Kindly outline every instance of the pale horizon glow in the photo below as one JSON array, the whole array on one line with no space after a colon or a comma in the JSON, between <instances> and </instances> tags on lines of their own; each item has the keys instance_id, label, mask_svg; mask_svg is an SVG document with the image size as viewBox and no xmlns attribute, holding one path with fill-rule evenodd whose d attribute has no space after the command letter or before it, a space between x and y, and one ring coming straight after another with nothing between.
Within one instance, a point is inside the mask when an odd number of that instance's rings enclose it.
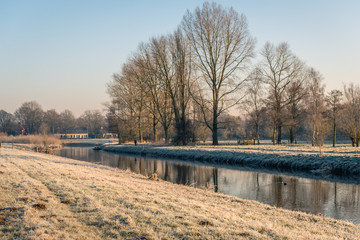
<instances>
[{"instance_id":1,"label":"pale horizon glow","mask_svg":"<svg viewBox=\"0 0 360 240\"><path fill-rule=\"evenodd\" d=\"M94 1L47 1L43 0L17 1L6 0L0 2L0 109L12 113L25 102L34 100L40 104L44 110L55 109L58 113L68 109L77 117L87 110L104 109L103 103L110 101L106 89L106 84L110 82L112 74L120 71L122 65L131 54L135 52L139 43L146 42L152 37L173 32L180 23L187 10L193 11L197 6L201 6L204 1ZM359 65L360 47L359 14L360 2L355 0L339 1L324 0L286 1L247 0L239 1L217 1L225 7L233 7L238 13L246 15L250 32L257 40L257 52L263 47L266 41L274 43L287 42L293 52L309 65L323 74L327 92L333 89L343 89L343 84L360 83L360 69Z\"/></svg>"}]
</instances>

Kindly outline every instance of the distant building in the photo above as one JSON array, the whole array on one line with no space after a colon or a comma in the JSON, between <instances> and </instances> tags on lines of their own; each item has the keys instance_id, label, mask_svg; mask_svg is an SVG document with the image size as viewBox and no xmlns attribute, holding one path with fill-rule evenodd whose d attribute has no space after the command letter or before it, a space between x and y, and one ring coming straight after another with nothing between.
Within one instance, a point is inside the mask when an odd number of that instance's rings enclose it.
<instances>
[{"instance_id":1,"label":"distant building","mask_svg":"<svg viewBox=\"0 0 360 240\"><path fill-rule=\"evenodd\" d=\"M103 138L108 138L106 139L112 138L116 138L119 136L117 134L113 133L105 133L104 135L103 133Z\"/></svg>"},{"instance_id":2,"label":"distant building","mask_svg":"<svg viewBox=\"0 0 360 240\"><path fill-rule=\"evenodd\" d=\"M65 134L57 134L53 135L61 139L87 139L88 137L88 133L69 133Z\"/></svg>"}]
</instances>

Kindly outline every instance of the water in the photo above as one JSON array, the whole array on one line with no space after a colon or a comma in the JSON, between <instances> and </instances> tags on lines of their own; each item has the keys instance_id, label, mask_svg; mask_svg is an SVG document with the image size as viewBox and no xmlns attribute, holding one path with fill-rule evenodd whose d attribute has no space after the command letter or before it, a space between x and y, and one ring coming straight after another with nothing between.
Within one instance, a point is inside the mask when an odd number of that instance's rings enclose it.
<instances>
[{"instance_id":1,"label":"water","mask_svg":"<svg viewBox=\"0 0 360 240\"><path fill-rule=\"evenodd\" d=\"M334 182L312 179L244 170L209 166L181 161L146 158L92 150L92 148L76 147L71 148L64 148L55 154L74 159L98 163L126 170L129 169L134 172L148 176L155 172L159 178L175 183L210 189L214 191L246 199L254 200L274 206L316 214L321 214L328 217L350 221L356 224L360 224L360 185Z\"/></svg>"}]
</instances>

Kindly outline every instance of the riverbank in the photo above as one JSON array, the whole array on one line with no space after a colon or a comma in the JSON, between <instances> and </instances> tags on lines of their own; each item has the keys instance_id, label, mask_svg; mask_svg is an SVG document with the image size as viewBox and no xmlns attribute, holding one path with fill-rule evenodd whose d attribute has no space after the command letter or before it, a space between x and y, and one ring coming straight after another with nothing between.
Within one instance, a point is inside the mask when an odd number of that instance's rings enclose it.
<instances>
[{"instance_id":1,"label":"riverbank","mask_svg":"<svg viewBox=\"0 0 360 240\"><path fill-rule=\"evenodd\" d=\"M259 203L208 191L159 181L154 177L149 179L140 175L103 166L49 155L6 148L0 148L0 239L24 238L39 239L49 238L82 239L124 238L129 239L176 239L181 238L200 239L254 239L258 238L265 239L283 238L292 239L356 239L360 233L360 227L347 222L304 213L280 209Z\"/></svg>"},{"instance_id":2,"label":"riverbank","mask_svg":"<svg viewBox=\"0 0 360 240\"><path fill-rule=\"evenodd\" d=\"M317 147L312 147L308 145L230 145L213 146L209 145L188 146L184 147L178 146L167 146L145 145L126 145L104 144L101 149L107 151L146 156L179 159L189 161L195 161L216 164L226 164L261 169L300 172L323 176L331 175L338 176L350 176L356 178L360 177L360 149L343 145L333 148L328 145L320 149Z\"/></svg>"}]
</instances>

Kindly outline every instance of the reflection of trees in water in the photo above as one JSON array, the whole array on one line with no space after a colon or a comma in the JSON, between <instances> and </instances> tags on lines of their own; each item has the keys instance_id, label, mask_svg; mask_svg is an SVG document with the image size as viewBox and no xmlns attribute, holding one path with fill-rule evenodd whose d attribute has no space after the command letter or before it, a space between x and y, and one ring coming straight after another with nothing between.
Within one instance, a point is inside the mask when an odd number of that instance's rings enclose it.
<instances>
[{"instance_id":1,"label":"reflection of trees in water","mask_svg":"<svg viewBox=\"0 0 360 240\"><path fill-rule=\"evenodd\" d=\"M88 159L91 159L90 162L94 162L96 158L93 157L95 156L89 156L89 150L86 148L67 148L69 149L65 149L65 157L71 158L74 159L83 160L88 161Z\"/></svg>"},{"instance_id":2,"label":"reflection of trees in water","mask_svg":"<svg viewBox=\"0 0 360 240\"><path fill-rule=\"evenodd\" d=\"M274 194L273 194L275 206L279 207L282 206L282 177L280 176L273 176L273 182L272 187L273 185L273 190Z\"/></svg>"},{"instance_id":3,"label":"reflection of trees in water","mask_svg":"<svg viewBox=\"0 0 360 240\"><path fill-rule=\"evenodd\" d=\"M190 179L190 176L194 169L189 166L183 165L179 165L175 168L176 170L176 178L175 182L179 184L189 185L193 183Z\"/></svg>"},{"instance_id":4,"label":"reflection of trees in water","mask_svg":"<svg viewBox=\"0 0 360 240\"><path fill-rule=\"evenodd\" d=\"M290 193L291 199L290 204L292 208L292 209L297 210L298 207L297 202L297 179L293 178L291 178L288 185L289 185Z\"/></svg>"},{"instance_id":5,"label":"reflection of trees in water","mask_svg":"<svg viewBox=\"0 0 360 240\"><path fill-rule=\"evenodd\" d=\"M226 169L218 169L218 190L224 193L248 199L253 199L283 208L298 210L315 213L321 213L331 217L346 218L343 216L354 216L355 213L360 214L360 185L335 183L318 180L309 179L286 176L280 176L264 173L246 171L242 171Z\"/></svg>"},{"instance_id":6,"label":"reflection of trees in water","mask_svg":"<svg viewBox=\"0 0 360 240\"><path fill-rule=\"evenodd\" d=\"M360 207L360 186L358 185L353 185L337 184L335 183L334 189L335 195L336 197L334 201L336 201L336 205L344 206L346 207L353 206L357 208Z\"/></svg>"},{"instance_id":7,"label":"reflection of trees in water","mask_svg":"<svg viewBox=\"0 0 360 240\"><path fill-rule=\"evenodd\" d=\"M171 167L169 162L165 162L165 170L163 179L167 181L171 180L170 179L171 174L172 176L171 171Z\"/></svg>"},{"instance_id":8,"label":"reflection of trees in water","mask_svg":"<svg viewBox=\"0 0 360 240\"><path fill-rule=\"evenodd\" d=\"M214 188L214 192L218 192L218 170L217 168L213 168L213 180Z\"/></svg>"},{"instance_id":9,"label":"reflection of trees in water","mask_svg":"<svg viewBox=\"0 0 360 240\"><path fill-rule=\"evenodd\" d=\"M208 167L180 164L176 162L166 161L158 161L156 164L156 168L157 174L159 178L179 184L189 185L199 187L204 186L211 183L212 177L212 168ZM154 169L155 171L155 166Z\"/></svg>"}]
</instances>

